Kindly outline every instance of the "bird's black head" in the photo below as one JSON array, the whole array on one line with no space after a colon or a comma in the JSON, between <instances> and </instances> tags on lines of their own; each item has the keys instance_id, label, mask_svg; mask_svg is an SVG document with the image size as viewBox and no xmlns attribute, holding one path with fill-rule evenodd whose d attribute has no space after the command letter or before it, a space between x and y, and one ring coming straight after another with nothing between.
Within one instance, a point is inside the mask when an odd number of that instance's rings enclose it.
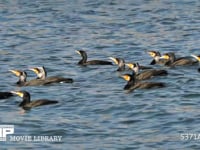
<instances>
[{"instance_id":1,"label":"bird's black head","mask_svg":"<svg viewBox=\"0 0 200 150\"><path fill-rule=\"evenodd\" d=\"M82 59L78 62L78 64L82 64L86 63L87 59L87 55L85 51L81 50L77 50L76 52L80 55L81 55Z\"/></svg>"},{"instance_id":2,"label":"bird's black head","mask_svg":"<svg viewBox=\"0 0 200 150\"><path fill-rule=\"evenodd\" d=\"M156 51L155 51L151 50L153 51L148 51L148 53L151 57L155 58L157 56L161 57L159 56L161 56L160 52Z\"/></svg>"},{"instance_id":3,"label":"bird's black head","mask_svg":"<svg viewBox=\"0 0 200 150\"><path fill-rule=\"evenodd\" d=\"M124 78L124 80L128 81L126 85L124 86L124 90L128 90L129 88L135 84L135 75L134 70L132 75L130 74L125 74L120 77Z\"/></svg>"}]
</instances>

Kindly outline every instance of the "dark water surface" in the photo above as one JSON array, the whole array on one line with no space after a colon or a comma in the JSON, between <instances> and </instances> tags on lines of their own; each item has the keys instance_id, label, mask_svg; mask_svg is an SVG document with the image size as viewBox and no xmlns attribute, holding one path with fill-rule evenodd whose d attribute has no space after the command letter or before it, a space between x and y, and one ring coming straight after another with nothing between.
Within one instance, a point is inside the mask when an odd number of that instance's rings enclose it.
<instances>
[{"instance_id":1,"label":"dark water surface","mask_svg":"<svg viewBox=\"0 0 200 150\"><path fill-rule=\"evenodd\" d=\"M72 150L83 149L131 149L200 149L199 139L181 140L180 133L200 133L200 111L199 74L197 70L198 66L169 68L163 66L170 74L166 77L159 77L152 80L165 82L168 86L162 89L144 90L136 90L132 93L128 94L123 91L123 86L127 83L119 77L120 73L116 72L117 66L93 66L83 67L76 65L81 57L74 50L85 49L88 53L90 59L99 59L108 60L108 57L121 57L128 61L133 61L148 65L151 59L145 51L155 49L162 53L173 51L179 56L187 56L191 54L200 54L200 1L196 0L162 0L127 0L123 1L119 0L96 1L88 0L51 0L47 1L39 0L35 1L15 0L11 1L3 0L0 3L0 67L1 91L20 90L26 90L30 92L33 99L45 98L58 100L59 104L32 109L30 112L20 115L18 105L21 99L16 97L0 101L0 124L15 125L15 135L45 135L49 136L58 135L63 137L61 142L0 142L0 149L68 149ZM72 84L55 84L51 86L27 87L17 88L14 84L17 78L10 73L8 69L19 69L24 70L36 66L46 66L49 76L57 75L71 77L76 81ZM28 71L29 79L34 78L34 72Z\"/></svg>"}]
</instances>

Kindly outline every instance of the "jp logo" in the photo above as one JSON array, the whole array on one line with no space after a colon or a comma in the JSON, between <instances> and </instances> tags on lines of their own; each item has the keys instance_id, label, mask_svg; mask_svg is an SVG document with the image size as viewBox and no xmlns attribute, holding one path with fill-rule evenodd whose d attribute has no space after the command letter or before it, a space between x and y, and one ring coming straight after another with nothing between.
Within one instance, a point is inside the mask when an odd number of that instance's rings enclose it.
<instances>
[{"instance_id":1,"label":"jp logo","mask_svg":"<svg viewBox=\"0 0 200 150\"><path fill-rule=\"evenodd\" d=\"M13 134L14 132L14 125L0 125L0 141L6 141L6 138L8 134Z\"/></svg>"}]
</instances>

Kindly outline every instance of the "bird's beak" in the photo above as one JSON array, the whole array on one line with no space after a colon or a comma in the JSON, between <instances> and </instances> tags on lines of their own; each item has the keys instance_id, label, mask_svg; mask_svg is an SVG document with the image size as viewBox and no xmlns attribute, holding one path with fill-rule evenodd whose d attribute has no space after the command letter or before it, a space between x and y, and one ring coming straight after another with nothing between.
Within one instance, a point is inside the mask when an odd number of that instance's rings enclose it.
<instances>
[{"instance_id":1,"label":"bird's beak","mask_svg":"<svg viewBox=\"0 0 200 150\"><path fill-rule=\"evenodd\" d=\"M151 51L146 52L152 57L155 57L155 53Z\"/></svg>"},{"instance_id":2,"label":"bird's beak","mask_svg":"<svg viewBox=\"0 0 200 150\"><path fill-rule=\"evenodd\" d=\"M124 64L127 66L131 69L133 69L133 64L129 63Z\"/></svg>"},{"instance_id":3,"label":"bird's beak","mask_svg":"<svg viewBox=\"0 0 200 150\"><path fill-rule=\"evenodd\" d=\"M39 73L37 68L29 68L29 70L30 70L37 74Z\"/></svg>"},{"instance_id":4,"label":"bird's beak","mask_svg":"<svg viewBox=\"0 0 200 150\"><path fill-rule=\"evenodd\" d=\"M114 63L118 65L118 63L117 59L113 57L109 57L109 59L111 59Z\"/></svg>"},{"instance_id":5,"label":"bird's beak","mask_svg":"<svg viewBox=\"0 0 200 150\"><path fill-rule=\"evenodd\" d=\"M20 71L18 70L8 70L17 76L20 76Z\"/></svg>"},{"instance_id":6,"label":"bird's beak","mask_svg":"<svg viewBox=\"0 0 200 150\"><path fill-rule=\"evenodd\" d=\"M127 81L130 81L130 76L126 75L124 75L120 76L120 77Z\"/></svg>"},{"instance_id":7,"label":"bird's beak","mask_svg":"<svg viewBox=\"0 0 200 150\"><path fill-rule=\"evenodd\" d=\"M80 51L76 50L75 52L80 55L81 55Z\"/></svg>"},{"instance_id":8,"label":"bird's beak","mask_svg":"<svg viewBox=\"0 0 200 150\"><path fill-rule=\"evenodd\" d=\"M199 57L195 55L190 55L193 57L199 61L200 61L200 57Z\"/></svg>"},{"instance_id":9,"label":"bird's beak","mask_svg":"<svg viewBox=\"0 0 200 150\"><path fill-rule=\"evenodd\" d=\"M23 97L23 93L19 91L9 91L13 94L15 94L19 96L19 97Z\"/></svg>"}]
</instances>

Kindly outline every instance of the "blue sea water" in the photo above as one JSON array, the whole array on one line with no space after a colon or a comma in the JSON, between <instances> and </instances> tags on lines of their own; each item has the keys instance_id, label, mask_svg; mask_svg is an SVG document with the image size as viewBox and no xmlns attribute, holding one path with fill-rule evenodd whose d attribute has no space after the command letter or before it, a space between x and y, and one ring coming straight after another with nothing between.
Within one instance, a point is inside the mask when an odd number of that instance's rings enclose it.
<instances>
[{"instance_id":1,"label":"blue sea water","mask_svg":"<svg viewBox=\"0 0 200 150\"><path fill-rule=\"evenodd\" d=\"M89 0L51 0L47 1L41 0L32 1L18 0L11 1L7 0L1 0L0 5L0 67L1 91L24 90L30 92L32 100L43 98L58 100L59 104L39 107L21 115L19 105L21 97L14 97L0 101L0 124L7 124L16 126L14 135L39 136L62 136L62 142L28 142L24 141L16 142L0 142L0 149L67 149L71 150L86 149L126 150L141 149L200 149L199 139L183 140L181 134L200 134L200 123L199 80L198 66L172 68L160 66L155 67L165 69L169 72L168 76L155 78L151 81L160 81L166 83L167 87L161 89L143 90L136 90L128 95L123 89L126 82L119 77L122 73L116 71L117 66L91 66L83 67L76 64L81 58L74 50L83 49L87 51L89 60L96 59L109 60L108 57L122 57L128 62L138 62L143 65L147 65L151 62L151 58L146 52L150 50L157 50L162 53L169 52L175 52L177 56L188 56L192 54L200 54L200 1L194 0L149 0L127 0L123 1L117 0L99 0L95 1ZM46 66L49 77L56 75L74 78L74 84L55 84L46 86L24 87L18 87L14 84L18 79L8 71L14 69L26 70L28 74L28 80L35 78L35 74L27 69L36 66Z\"/></svg>"}]
</instances>

